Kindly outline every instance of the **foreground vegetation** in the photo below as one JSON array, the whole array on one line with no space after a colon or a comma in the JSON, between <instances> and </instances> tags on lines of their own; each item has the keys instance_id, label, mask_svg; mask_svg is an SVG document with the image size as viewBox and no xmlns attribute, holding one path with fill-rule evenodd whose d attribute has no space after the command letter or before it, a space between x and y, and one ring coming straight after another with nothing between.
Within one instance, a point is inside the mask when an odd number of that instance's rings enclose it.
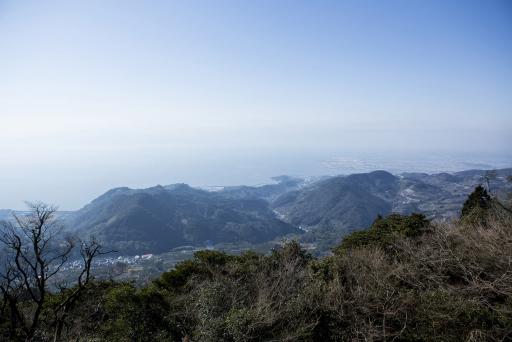
<instances>
[{"instance_id":1,"label":"foreground vegetation","mask_svg":"<svg viewBox=\"0 0 512 342\"><path fill-rule=\"evenodd\" d=\"M449 224L432 224L421 215L378 217L368 231L352 233L334 250L332 256L316 259L301 249L299 244L292 242L266 256L250 252L236 257L215 251L197 251L194 259L181 263L146 287L138 288L129 283L89 281L68 311L59 339L66 341L341 341L349 340L374 341L503 341L512 339L512 220L509 212L493 204L491 198L481 193L469 198L460 220ZM69 295L72 288L50 296L45 303L38 330L32 340L54 340L55 323L53 312ZM7 307L4 301L0 328L5 340L12 332ZM24 340L23 330L9 338Z\"/></svg>"}]
</instances>

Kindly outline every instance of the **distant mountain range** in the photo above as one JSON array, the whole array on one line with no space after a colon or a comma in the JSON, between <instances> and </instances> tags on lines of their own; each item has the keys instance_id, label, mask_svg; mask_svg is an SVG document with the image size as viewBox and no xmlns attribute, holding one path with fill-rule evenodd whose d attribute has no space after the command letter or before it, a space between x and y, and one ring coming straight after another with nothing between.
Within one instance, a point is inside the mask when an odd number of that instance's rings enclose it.
<instances>
[{"instance_id":1,"label":"distant mountain range","mask_svg":"<svg viewBox=\"0 0 512 342\"><path fill-rule=\"evenodd\" d=\"M422 213L431 219L446 220L459 216L462 205L477 184L484 183L487 170L470 170L451 174L443 173L429 175L425 173L404 173L396 175L383 171L334 177L321 181L304 188L283 194L272 203L272 207L287 222L312 232L304 238L311 240L323 240L329 245L334 244L349 232L367 228L379 214L383 216L393 213L408 214L415 212ZM489 182L490 189L500 197L512 191L512 183L506 179L512 174L512 169L498 170Z\"/></svg>"},{"instance_id":2,"label":"distant mountain range","mask_svg":"<svg viewBox=\"0 0 512 342\"><path fill-rule=\"evenodd\" d=\"M393 212L406 214L418 211L434 219L449 219L458 215L465 199L475 186L484 182L486 170L472 170L448 174L404 173L396 175L383 171L322 178L314 180L281 176L274 179L275 183L256 187L240 186L217 188L213 191L193 188L185 184L152 187L147 189L116 188L108 191L78 211L64 212L61 216L72 233L80 236L95 235L107 246L124 254L155 253L166 252L173 248L186 245L199 246L238 242L261 243L291 234L303 241L316 243L324 250L336 243L348 232L367 228L378 215L386 215ZM512 169L503 169L497 171L490 183L491 190L501 196L512 191L512 183L507 181L507 176L512 176ZM12 211L0 210L0 220L9 216Z\"/></svg>"}]
</instances>

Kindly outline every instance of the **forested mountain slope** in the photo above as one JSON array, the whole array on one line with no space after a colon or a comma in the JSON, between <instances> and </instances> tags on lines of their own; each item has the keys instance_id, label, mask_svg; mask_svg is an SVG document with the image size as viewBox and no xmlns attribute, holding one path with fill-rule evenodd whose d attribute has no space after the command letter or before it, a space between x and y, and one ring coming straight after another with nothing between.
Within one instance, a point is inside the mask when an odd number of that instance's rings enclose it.
<instances>
[{"instance_id":1,"label":"forested mountain slope","mask_svg":"<svg viewBox=\"0 0 512 342\"><path fill-rule=\"evenodd\" d=\"M192 188L183 184L164 187L160 186L139 190L124 188L118 188L109 191L69 217L66 224L77 235L94 235L106 245L124 253L160 253L175 247L185 245L205 246L221 242L247 241L254 243L267 241L279 236L291 233L301 233L298 229L278 219L265 200L257 199L229 199L214 193Z\"/></svg>"}]
</instances>

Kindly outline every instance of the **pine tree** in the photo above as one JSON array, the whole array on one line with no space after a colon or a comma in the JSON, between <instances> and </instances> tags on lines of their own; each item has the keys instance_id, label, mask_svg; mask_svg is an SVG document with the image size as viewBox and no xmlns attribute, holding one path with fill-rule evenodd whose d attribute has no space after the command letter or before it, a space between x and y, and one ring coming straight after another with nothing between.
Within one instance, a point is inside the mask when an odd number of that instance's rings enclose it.
<instances>
[{"instance_id":1,"label":"pine tree","mask_svg":"<svg viewBox=\"0 0 512 342\"><path fill-rule=\"evenodd\" d=\"M486 189L482 186L478 185L472 193L468 197L463 206L461 214L461 219L476 219L479 221L485 218L488 209L490 208L492 200Z\"/></svg>"}]
</instances>

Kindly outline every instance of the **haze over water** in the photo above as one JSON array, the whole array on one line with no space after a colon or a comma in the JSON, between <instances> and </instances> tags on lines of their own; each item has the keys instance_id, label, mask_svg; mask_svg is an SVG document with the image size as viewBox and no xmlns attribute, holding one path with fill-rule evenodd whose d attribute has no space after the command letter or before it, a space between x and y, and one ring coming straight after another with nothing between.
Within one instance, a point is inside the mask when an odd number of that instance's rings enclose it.
<instances>
[{"instance_id":1,"label":"haze over water","mask_svg":"<svg viewBox=\"0 0 512 342\"><path fill-rule=\"evenodd\" d=\"M106 190L116 186L143 187L181 182L199 186L267 183L272 176L283 174L309 176L378 170L435 172L511 166L512 98L512 6L509 1L393 1L292 1L180 1L81 1L0 1L0 208L22 209L24 200L41 200L59 205L63 209L77 209Z\"/></svg>"}]
</instances>

